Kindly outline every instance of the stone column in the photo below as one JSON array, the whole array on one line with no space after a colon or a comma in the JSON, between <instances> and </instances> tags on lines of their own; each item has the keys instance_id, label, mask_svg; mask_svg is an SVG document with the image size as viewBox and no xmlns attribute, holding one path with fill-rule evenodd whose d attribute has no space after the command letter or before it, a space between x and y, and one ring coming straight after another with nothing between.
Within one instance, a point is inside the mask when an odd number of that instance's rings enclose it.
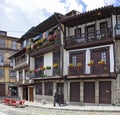
<instances>
[{"instance_id":1,"label":"stone column","mask_svg":"<svg viewBox=\"0 0 120 115\"><path fill-rule=\"evenodd\" d=\"M64 84L64 103L67 104L68 100L68 81L65 81Z\"/></svg>"},{"instance_id":2,"label":"stone column","mask_svg":"<svg viewBox=\"0 0 120 115\"><path fill-rule=\"evenodd\" d=\"M99 104L99 81L97 81L99 80L95 81L95 103L98 104Z\"/></svg>"},{"instance_id":3,"label":"stone column","mask_svg":"<svg viewBox=\"0 0 120 115\"><path fill-rule=\"evenodd\" d=\"M17 82L19 82L19 71L17 71L16 74Z\"/></svg>"},{"instance_id":4,"label":"stone column","mask_svg":"<svg viewBox=\"0 0 120 115\"><path fill-rule=\"evenodd\" d=\"M71 102L70 101L70 82L68 82L68 94L67 103Z\"/></svg>"},{"instance_id":5,"label":"stone column","mask_svg":"<svg viewBox=\"0 0 120 115\"><path fill-rule=\"evenodd\" d=\"M84 101L84 82L82 80L80 83L80 103L83 103Z\"/></svg>"},{"instance_id":6,"label":"stone column","mask_svg":"<svg viewBox=\"0 0 120 115\"><path fill-rule=\"evenodd\" d=\"M22 82L24 85L25 81L25 71L26 70L22 69L22 75L23 79Z\"/></svg>"}]
</instances>

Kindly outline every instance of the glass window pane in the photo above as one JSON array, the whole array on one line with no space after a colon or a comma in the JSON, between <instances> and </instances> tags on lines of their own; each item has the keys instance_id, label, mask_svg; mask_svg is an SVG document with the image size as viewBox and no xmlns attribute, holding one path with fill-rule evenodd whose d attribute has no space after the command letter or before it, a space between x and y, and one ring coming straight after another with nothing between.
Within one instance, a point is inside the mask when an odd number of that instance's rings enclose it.
<instances>
[{"instance_id":1,"label":"glass window pane","mask_svg":"<svg viewBox=\"0 0 120 115\"><path fill-rule=\"evenodd\" d=\"M75 67L76 65L76 56L72 56L72 63Z\"/></svg>"},{"instance_id":2,"label":"glass window pane","mask_svg":"<svg viewBox=\"0 0 120 115\"><path fill-rule=\"evenodd\" d=\"M0 40L0 47L4 47L5 45L5 40L1 39Z\"/></svg>"},{"instance_id":3,"label":"glass window pane","mask_svg":"<svg viewBox=\"0 0 120 115\"><path fill-rule=\"evenodd\" d=\"M14 40L12 43L12 49L17 49L17 44Z\"/></svg>"}]
</instances>

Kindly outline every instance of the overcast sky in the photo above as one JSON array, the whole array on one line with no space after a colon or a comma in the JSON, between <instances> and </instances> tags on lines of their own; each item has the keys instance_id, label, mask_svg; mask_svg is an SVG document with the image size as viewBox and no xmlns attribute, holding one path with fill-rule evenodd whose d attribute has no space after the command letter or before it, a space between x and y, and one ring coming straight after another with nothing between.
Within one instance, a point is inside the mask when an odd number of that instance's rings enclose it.
<instances>
[{"instance_id":1,"label":"overcast sky","mask_svg":"<svg viewBox=\"0 0 120 115\"><path fill-rule=\"evenodd\" d=\"M9 32L8 33L8 36L19 37L20 37L28 30L33 26L35 26L37 25L50 16L55 12L58 12L64 14L72 10L76 10L80 12L83 12L97 8L109 5L120 6L120 0L0 0L0 30Z\"/></svg>"}]
</instances>

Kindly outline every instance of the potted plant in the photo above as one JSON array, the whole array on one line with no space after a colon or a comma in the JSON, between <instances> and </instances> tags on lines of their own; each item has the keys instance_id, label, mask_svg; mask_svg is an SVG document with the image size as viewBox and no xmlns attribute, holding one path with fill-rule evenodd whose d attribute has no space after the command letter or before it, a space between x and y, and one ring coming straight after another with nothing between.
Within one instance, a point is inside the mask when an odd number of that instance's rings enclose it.
<instances>
[{"instance_id":1,"label":"potted plant","mask_svg":"<svg viewBox=\"0 0 120 115\"><path fill-rule=\"evenodd\" d=\"M46 70L50 70L51 68L51 66L46 66Z\"/></svg>"},{"instance_id":2,"label":"potted plant","mask_svg":"<svg viewBox=\"0 0 120 115\"><path fill-rule=\"evenodd\" d=\"M53 66L53 68L58 68L58 63L54 63Z\"/></svg>"},{"instance_id":3,"label":"potted plant","mask_svg":"<svg viewBox=\"0 0 120 115\"><path fill-rule=\"evenodd\" d=\"M40 70L44 71L46 68L44 66L40 66Z\"/></svg>"},{"instance_id":4,"label":"potted plant","mask_svg":"<svg viewBox=\"0 0 120 115\"><path fill-rule=\"evenodd\" d=\"M75 66L71 63L69 63L69 68L73 68Z\"/></svg>"},{"instance_id":5,"label":"potted plant","mask_svg":"<svg viewBox=\"0 0 120 115\"><path fill-rule=\"evenodd\" d=\"M105 61L103 60L101 60L99 61L98 62L99 65L104 65L105 63Z\"/></svg>"},{"instance_id":6,"label":"potted plant","mask_svg":"<svg viewBox=\"0 0 120 115\"><path fill-rule=\"evenodd\" d=\"M77 62L77 67L81 67L82 65L82 63L80 61L78 64Z\"/></svg>"},{"instance_id":7,"label":"potted plant","mask_svg":"<svg viewBox=\"0 0 120 115\"><path fill-rule=\"evenodd\" d=\"M88 66L93 66L94 62L93 60L90 60L88 64Z\"/></svg>"}]
</instances>

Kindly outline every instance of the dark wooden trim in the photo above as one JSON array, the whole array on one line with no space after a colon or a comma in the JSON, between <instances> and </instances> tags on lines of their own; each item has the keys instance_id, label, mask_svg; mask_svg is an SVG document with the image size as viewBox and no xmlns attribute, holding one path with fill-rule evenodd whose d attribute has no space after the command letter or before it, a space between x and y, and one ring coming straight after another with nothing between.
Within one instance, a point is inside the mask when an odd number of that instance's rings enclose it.
<instances>
[{"instance_id":1,"label":"dark wooden trim","mask_svg":"<svg viewBox=\"0 0 120 115\"><path fill-rule=\"evenodd\" d=\"M109 73L109 74L95 75L89 75L85 74L87 75L75 76L67 76L66 79L69 80L73 80L77 79L82 80L87 80L100 79L116 79L116 77L115 73Z\"/></svg>"},{"instance_id":2,"label":"dark wooden trim","mask_svg":"<svg viewBox=\"0 0 120 115\"><path fill-rule=\"evenodd\" d=\"M66 46L65 49L68 50L72 50L76 49L85 48L94 47L103 45L112 44L115 42L111 39L111 40L97 41L90 43L91 42L87 43L86 43L78 45Z\"/></svg>"},{"instance_id":3,"label":"dark wooden trim","mask_svg":"<svg viewBox=\"0 0 120 115\"><path fill-rule=\"evenodd\" d=\"M44 49L40 49L31 53L30 56L32 57L36 57L42 55L46 53L48 53L52 51L54 51L58 49L60 49L60 45L51 45L51 46L43 48Z\"/></svg>"},{"instance_id":4,"label":"dark wooden trim","mask_svg":"<svg viewBox=\"0 0 120 115\"><path fill-rule=\"evenodd\" d=\"M70 51L69 54L71 55L74 54L72 55L77 54L81 54L87 52L84 50L80 51Z\"/></svg>"},{"instance_id":5,"label":"dark wooden trim","mask_svg":"<svg viewBox=\"0 0 120 115\"><path fill-rule=\"evenodd\" d=\"M65 78L62 76L53 76L51 77L41 77L31 78L35 81L39 81L46 80L63 80Z\"/></svg>"}]
</instances>

